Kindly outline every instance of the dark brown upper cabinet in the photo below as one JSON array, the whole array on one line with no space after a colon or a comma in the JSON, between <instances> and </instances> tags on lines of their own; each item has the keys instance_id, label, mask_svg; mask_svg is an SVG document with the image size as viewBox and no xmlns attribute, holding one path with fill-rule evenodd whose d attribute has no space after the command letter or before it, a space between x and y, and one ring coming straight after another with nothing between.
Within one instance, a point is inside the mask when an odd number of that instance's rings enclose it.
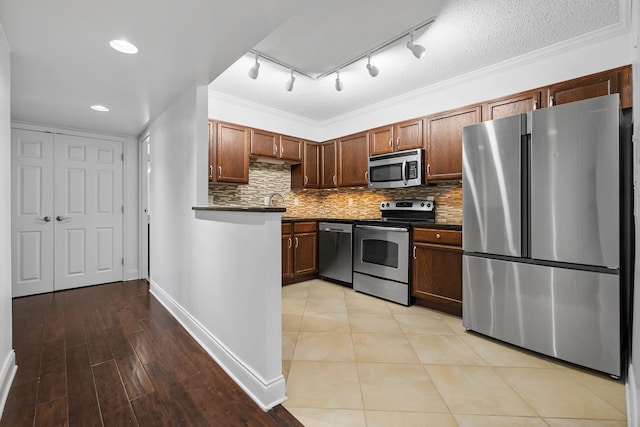
<instances>
[{"instance_id":1,"label":"dark brown upper cabinet","mask_svg":"<svg viewBox=\"0 0 640 427\"><path fill-rule=\"evenodd\" d=\"M384 154L393 152L419 148L423 148L423 119L420 118L378 128L369 131L369 155L373 155Z\"/></svg>"},{"instance_id":2,"label":"dark brown upper cabinet","mask_svg":"<svg viewBox=\"0 0 640 427\"><path fill-rule=\"evenodd\" d=\"M222 122L211 121L209 125L209 181L216 183L224 183L247 184L249 175L249 151L250 129L245 127Z\"/></svg>"},{"instance_id":3,"label":"dark brown upper cabinet","mask_svg":"<svg viewBox=\"0 0 640 427\"><path fill-rule=\"evenodd\" d=\"M363 186L367 185L368 181L367 177L368 171L368 151L369 147L368 132L362 132L357 134L345 137L338 140L337 155L338 168L337 169L337 179L338 185L342 187Z\"/></svg>"},{"instance_id":4,"label":"dark brown upper cabinet","mask_svg":"<svg viewBox=\"0 0 640 427\"><path fill-rule=\"evenodd\" d=\"M427 117L425 137L426 143L426 169L425 173L427 182L455 180L462 178L462 127L481 122L481 105L476 105Z\"/></svg>"}]
</instances>

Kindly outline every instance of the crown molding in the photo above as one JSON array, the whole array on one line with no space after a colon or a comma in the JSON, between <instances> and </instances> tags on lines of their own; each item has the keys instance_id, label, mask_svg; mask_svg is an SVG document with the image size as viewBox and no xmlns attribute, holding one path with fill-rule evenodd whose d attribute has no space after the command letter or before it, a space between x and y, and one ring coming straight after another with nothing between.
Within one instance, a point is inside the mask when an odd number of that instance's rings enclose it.
<instances>
[{"instance_id":1,"label":"crown molding","mask_svg":"<svg viewBox=\"0 0 640 427\"><path fill-rule=\"evenodd\" d=\"M322 125L322 122L301 116L285 111L252 101L251 101L231 95L209 89L208 94L212 97L214 101L221 101L235 106L279 116L280 117L298 122L308 126L311 126L316 128Z\"/></svg>"}]
</instances>

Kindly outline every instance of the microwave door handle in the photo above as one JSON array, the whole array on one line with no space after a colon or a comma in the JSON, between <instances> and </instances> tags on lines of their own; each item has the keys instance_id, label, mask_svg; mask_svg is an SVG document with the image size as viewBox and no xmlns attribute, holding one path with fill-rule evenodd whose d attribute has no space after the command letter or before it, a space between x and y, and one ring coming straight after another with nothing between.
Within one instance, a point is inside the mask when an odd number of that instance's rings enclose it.
<instances>
[{"instance_id":1,"label":"microwave door handle","mask_svg":"<svg viewBox=\"0 0 640 427\"><path fill-rule=\"evenodd\" d=\"M402 171L401 173L402 179L405 185L407 185L406 172L407 161L405 159L402 164Z\"/></svg>"}]
</instances>

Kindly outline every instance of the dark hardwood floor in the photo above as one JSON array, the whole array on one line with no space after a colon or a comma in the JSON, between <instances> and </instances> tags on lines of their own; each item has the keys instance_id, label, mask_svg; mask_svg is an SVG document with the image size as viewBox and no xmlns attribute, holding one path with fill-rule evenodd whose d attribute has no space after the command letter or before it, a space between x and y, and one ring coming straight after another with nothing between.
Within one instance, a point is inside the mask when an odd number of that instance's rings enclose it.
<instances>
[{"instance_id":1,"label":"dark hardwood floor","mask_svg":"<svg viewBox=\"0 0 640 427\"><path fill-rule=\"evenodd\" d=\"M189 426L303 426L280 405L265 413L239 388L149 292L146 281L129 281L13 299L13 340L18 369L0 422L0 426Z\"/></svg>"}]
</instances>

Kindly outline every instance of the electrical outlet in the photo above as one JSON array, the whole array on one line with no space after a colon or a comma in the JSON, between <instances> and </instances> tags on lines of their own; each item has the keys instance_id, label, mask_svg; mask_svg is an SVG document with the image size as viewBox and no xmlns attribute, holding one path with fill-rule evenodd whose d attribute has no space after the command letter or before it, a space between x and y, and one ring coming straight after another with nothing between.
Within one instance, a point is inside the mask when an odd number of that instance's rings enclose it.
<instances>
[{"instance_id":1,"label":"electrical outlet","mask_svg":"<svg viewBox=\"0 0 640 427\"><path fill-rule=\"evenodd\" d=\"M298 198L296 197L294 197L294 206L298 206L299 204Z\"/></svg>"},{"instance_id":2,"label":"electrical outlet","mask_svg":"<svg viewBox=\"0 0 640 427\"><path fill-rule=\"evenodd\" d=\"M348 206L353 206L353 198L348 198Z\"/></svg>"}]
</instances>

